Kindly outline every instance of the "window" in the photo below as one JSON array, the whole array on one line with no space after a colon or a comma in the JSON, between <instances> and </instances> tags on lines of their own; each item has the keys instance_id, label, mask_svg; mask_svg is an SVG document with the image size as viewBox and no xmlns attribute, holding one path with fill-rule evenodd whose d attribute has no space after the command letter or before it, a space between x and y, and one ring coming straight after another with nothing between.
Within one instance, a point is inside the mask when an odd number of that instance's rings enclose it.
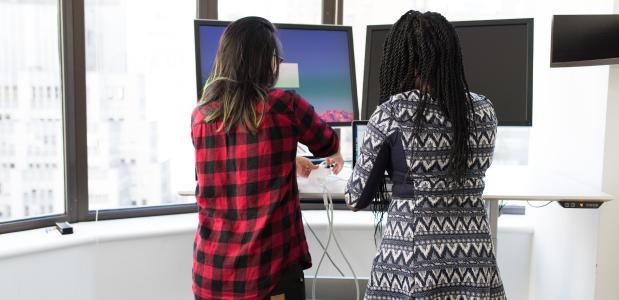
<instances>
[{"instance_id":1,"label":"window","mask_svg":"<svg viewBox=\"0 0 619 300\"><path fill-rule=\"evenodd\" d=\"M248 16L258 16L263 17L274 23L314 24L320 24L322 17L322 0L272 0L266 1L244 0L222 0L218 2L218 17L220 20L231 21Z\"/></svg>"},{"instance_id":2,"label":"window","mask_svg":"<svg viewBox=\"0 0 619 300\"><path fill-rule=\"evenodd\" d=\"M107 209L195 202L194 197L180 197L178 191L192 191L195 187L193 162L194 156L190 136L190 116L197 99L196 93L193 24L196 6L195 1L134 0L130 1L112 0L85 0L85 20L87 99L87 121L89 210Z\"/></svg>"},{"instance_id":3,"label":"window","mask_svg":"<svg viewBox=\"0 0 619 300\"><path fill-rule=\"evenodd\" d=\"M197 3L193 1L172 2L164 0L91 0L77 1L39 0L26 1L0 0L0 22L6 30L0 30L0 122L0 222L1 233L49 226L58 221L78 222L92 220L96 214L92 210L104 210L101 215L103 219L188 212L195 209L195 205L161 205L194 203L194 197L182 197L195 191L194 152L190 138L190 116L197 99L196 95L193 22ZM230 0L218 2L220 20L233 20L250 15L260 15L276 23L321 24L323 12L322 0L267 1ZM63 101L62 77L67 75L67 98ZM88 170L87 188L77 177ZM85 151L88 155L88 162L80 160ZM85 104L86 120L80 117ZM24 223L21 219L40 217ZM85 54L85 61L80 60L82 50ZM84 39L76 35L83 31ZM86 99L80 95L86 89ZM80 71L86 69L85 79ZM67 72L62 74L61 65Z\"/></svg>"},{"instance_id":4,"label":"window","mask_svg":"<svg viewBox=\"0 0 619 300\"><path fill-rule=\"evenodd\" d=\"M39 0L37 1L0 1L0 18L3 30L0 30L0 116L0 222L40 216L64 213L64 180L63 157L62 102L60 92L60 75L58 13L58 5L56 0Z\"/></svg>"}]
</instances>

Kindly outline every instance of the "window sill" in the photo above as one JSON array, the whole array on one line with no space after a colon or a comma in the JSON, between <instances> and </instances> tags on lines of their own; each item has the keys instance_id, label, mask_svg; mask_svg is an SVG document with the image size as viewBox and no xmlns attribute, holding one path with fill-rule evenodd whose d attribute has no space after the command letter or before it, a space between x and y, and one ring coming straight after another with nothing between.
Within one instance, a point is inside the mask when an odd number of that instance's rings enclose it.
<instances>
[{"instance_id":1,"label":"window sill","mask_svg":"<svg viewBox=\"0 0 619 300\"><path fill-rule=\"evenodd\" d=\"M196 213L185 214L111 220L92 222L84 222L72 224L75 233L68 235L62 235L53 227L49 227L38 229L4 234L0 236L0 259L65 248L101 242L141 238L175 234L195 231L198 222Z\"/></svg>"},{"instance_id":2,"label":"window sill","mask_svg":"<svg viewBox=\"0 0 619 300\"><path fill-rule=\"evenodd\" d=\"M75 234L67 235L62 235L53 227L17 232L0 235L0 259L26 255L34 253L49 251L95 243L104 242L145 238L179 234L193 234L197 227L198 221L196 213L110 220L94 222L84 222L73 224ZM366 230L373 233L374 223L374 217L371 211L354 212L346 210L335 210L334 215L334 225L336 231L357 230ZM524 221L523 216L504 216L499 219L500 233L532 233L533 229L529 222ZM314 229L326 229L328 224L325 210L303 210L303 219Z\"/></svg>"}]
</instances>

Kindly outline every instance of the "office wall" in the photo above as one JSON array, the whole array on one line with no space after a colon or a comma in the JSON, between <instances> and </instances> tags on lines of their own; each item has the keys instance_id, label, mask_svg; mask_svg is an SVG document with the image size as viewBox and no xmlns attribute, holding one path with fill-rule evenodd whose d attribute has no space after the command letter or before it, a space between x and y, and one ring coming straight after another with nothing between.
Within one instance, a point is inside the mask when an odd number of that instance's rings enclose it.
<instances>
[{"instance_id":1,"label":"office wall","mask_svg":"<svg viewBox=\"0 0 619 300\"><path fill-rule=\"evenodd\" d=\"M619 235L617 231L619 228L619 200L616 200L603 206L600 213L599 238L597 264L597 271L596 300L613 300L618 298L617 281L619 277ZM609 89L606 120L606 139L604 156L603 189L604 191L613 195L619 198L619 66L610 67ZM615 1L615 13L619 13L619 1Z\"/></svg>"},{"instance_id":2,"label":"office wall","mask_svg":"<svg viewBox=\"0 0 619 300\"><path fill-rule=\"evenodd\" d=\"M193 234L188 232L183 234L105 242L36 253L0 260L0 298L14 300L47 299L82 300L127 299L192 299L191 284L191 249Z\"/></svg>"},{"instance_id":3,"label":"office wall","mask_svg":"<svg viewBox=\"0 0 619 300\"><path fill-rule=\"evenodd\" d=\"M617 299L617 289L616 284L619 277L619 258L617 255L619 251L619 234L616 232L619 227L619 202L616 200L603 206L600 213L599 237L597 261L596 288L596 300L610 300ZM619 66L616 65L611 67L609 76L605 134L604 165L602 187L604 191L613 195L619 198ZM619 15L619 0L614 0L614 13Z\"/></svg>"}]
</instances>

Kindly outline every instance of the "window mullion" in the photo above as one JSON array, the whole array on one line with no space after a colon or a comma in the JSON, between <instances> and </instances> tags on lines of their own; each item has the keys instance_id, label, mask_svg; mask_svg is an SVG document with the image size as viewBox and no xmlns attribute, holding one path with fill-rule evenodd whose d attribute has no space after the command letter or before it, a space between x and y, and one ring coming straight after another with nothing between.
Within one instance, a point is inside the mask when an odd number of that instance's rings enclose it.
<instances>
[{"instance_id":1,"label":"window mullion","mask_svg":"<svg viewBox=\"0 0 619 300\"><path fill-rule=\"evenodd\" d=\"M210 19L214 20L218 19L218 0L196 0L197 7L196 16L197 19Z\"/></svg>"},{"instance_id":2,"label":"window mullion","mask_svg":"<svg viewBox=\"0 0 619 300\"><path fill-rule=\"evenodd\" d=\"M343 17L343 12L344 0L322 0L322 24L331 24L342 25ZM335 18L337 14L337 19Z\"/></svg>"},{"instance_id":3,"label":"window mullion","mask_svg":"<svg viewBox=\"0 0 619 300\"><path fill-rule=\"evenodd\" d=\"M86 219L88 212L88 172L87 145L86 100L85 41L84 0L59 0L60 14L60 50L62 75L64 152L65 176L65 204L68 221L75 222Z\"/></svg>"}]
</instances>

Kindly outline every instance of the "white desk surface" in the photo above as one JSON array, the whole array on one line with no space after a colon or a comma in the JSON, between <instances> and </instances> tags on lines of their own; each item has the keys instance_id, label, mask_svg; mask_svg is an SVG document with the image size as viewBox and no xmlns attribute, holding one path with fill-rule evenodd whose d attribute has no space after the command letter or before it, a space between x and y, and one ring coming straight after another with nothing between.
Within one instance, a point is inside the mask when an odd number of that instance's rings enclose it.
<instances>
[{"instance_id":1,"label":"white desk surface","mask_svg":"<svg viewBox=\"0 0 619 300\"><path fill-rule=\"evenodd\" d=\"M535 168L516 166L493 166L487 172L485 180L486 186L483 197L487 200L510 200L533 201L563 201L568 200L585 202L590 201L595 202L612 200L613 196L562 175ZM344 188L352 170L346 166L338 176L330 175L327 180L327 187L335 199L343 199ZM311 182L304 178L298 178L299 189L301 198L322 198L322 187Z\"/></svg>"},{"instance_id":2,"label":"white desk surface","mask_svg":"<svg viewBox=\"0 0 619 300\"><path fill-rule=\"evenodd\" d=\"M560 174L530 167L514 166L493 166L487 172L485 180L486 186L483 196L485 200L508 200L531 201L559 201L604 202L613 200L613 196L591 186L584 184ZM348 164L340 174L327 177L327 188L332 195L334 199L343 199L345 185L352 171ZM301 199L322 199L323 187L310 181L306 178L298 178L298 183ZM194 191L179 192L179 196L194 196Z\"/></svg>"}]
</instances>

